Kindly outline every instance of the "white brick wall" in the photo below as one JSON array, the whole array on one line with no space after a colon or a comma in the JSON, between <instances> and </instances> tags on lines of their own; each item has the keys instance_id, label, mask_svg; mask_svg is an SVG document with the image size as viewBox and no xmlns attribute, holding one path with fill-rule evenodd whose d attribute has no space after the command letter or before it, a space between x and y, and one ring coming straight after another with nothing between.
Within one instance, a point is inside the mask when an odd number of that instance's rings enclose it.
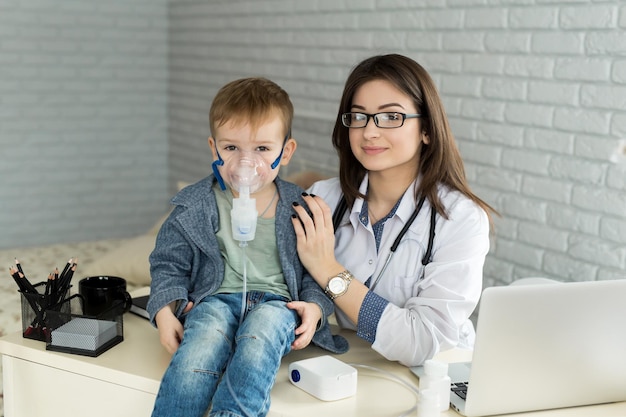
<instances>
[{"instance_id":1,"label":"white brick wall","mask_svg":"<svg viewBox=\"0 0 626 417\"><path fill-rule=\"evenodd\" d=\"M222 84L240 76L261 75L274 79L290 93L296 108L294 135L300 142L293 168L317 168L328 173L336 172L336 160L329 140L344 80L352 66L364 57L381 52L402 52L416 59L430 71L442 94L474 189L501 212L485 268L485 284L505 283L522 276L541 275L570 280L626 278L626 51L626 3L618 0L596 1L521 0L517 1L453 0L411 1L407 0L229 1L170 1L170 143L171 181L196 179L209 172L207 112L213 95Z\"/></svg>"},{"instance_id":2,"label":"white brick wall","mask_svg":"<svg viewBox=\"0 0 626 417\"><path fill-rule=\"evenodd\" d=\"M157 216L165 211L167 197L167 0L116 0L106 1L84 0L0 0L0 160L0 248L128 236L147 229Z\"/></svg>"},{"instance_id":3,"label":"white brick wall","mask_svg":"<svg viewBox=\"0 0 626 417\"><path fill-rule=\"evenodd\" d=\"M415 58L430 71L441 92L474 190L501 212L485 268L485 284L505 283L522 276L543 275L569 280L626 278L626 4L619 0L594 1L522 0L311 0L205 0L145 0L96 2L92 0L0 0L0 199L0 247L132 235L151 224L179 180L192 181L210 173L208 110L216 90L228 80L258 74L275 80L291 94L297 113L293 131L300 144L290 170L317 169L329 174L336 172L336 158L329 139L344 80L354 64L375 53L400 52Z\"/></svg>"}]
</instances>

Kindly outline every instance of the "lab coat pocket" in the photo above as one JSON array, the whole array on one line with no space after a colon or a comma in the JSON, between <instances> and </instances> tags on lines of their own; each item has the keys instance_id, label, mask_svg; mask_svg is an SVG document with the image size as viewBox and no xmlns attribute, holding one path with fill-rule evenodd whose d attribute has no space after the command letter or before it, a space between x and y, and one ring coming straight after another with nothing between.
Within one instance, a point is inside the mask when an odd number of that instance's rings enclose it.
<instances>
[{"instance_id":1,"label":"lab coat pocket","mask_svg":"<svg viewBox=\"0 0 626 417\"><path fill-rule=\"evenodd\" d=\"M407 237L399 244L391 262L389 268L395 277L418 277L423 268L422 262L421 262L425 252L425 248L418 240ZM401 286L405 285L399 284Z\"/></svg>"},{"instance_id":2,"label":"lab coat pocket","mask_svg":"<svg viewBox=\"0 0 626 417\"><path fill-rule=\"evenodd\" d=\"M421 262L425 249L421 243L414 239L405 239L398 247L390 266L390 276L393 280L394 291L400 293L403 301L415 295L424 267Z\"/></svg>"},{"instance_id":3,"label":"lab coat pocket","mask_svg":"<svg viewBox=\"0 0 626 417\"><path fill-rule=\"evenodd\" d=\"M416 288L418 284L418 276L410 275L412 276L396 276L394 282L394 292L401 294L401 300L404 301L413 296Z\"/></svg>"}]
</instances>

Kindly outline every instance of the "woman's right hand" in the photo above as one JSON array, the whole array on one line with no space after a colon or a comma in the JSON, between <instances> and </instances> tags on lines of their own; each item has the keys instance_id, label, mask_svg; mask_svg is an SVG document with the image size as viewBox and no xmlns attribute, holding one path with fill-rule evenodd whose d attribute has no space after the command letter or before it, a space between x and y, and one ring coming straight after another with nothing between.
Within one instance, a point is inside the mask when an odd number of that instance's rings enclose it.
<instances>
[{"instance_id":1,"label":"woman's right hand","mask_svg":"<svg viewBox=\"0 0 626 417\"><path fill-rule=\"evenodd\" d=\"M335 240L331 209L322 198L311 195L302 195L312 215L309 215L304 207L296 203L292 206L297 215L292 216L292 221L297 239L297 251L303 265L321 286L325 286L326 282L320 281L345 269L335 260L334 250Z\"/></svg>"},{"instance_id":2,"label":"woman's right hand","mask_svg":"<svg viewBox=\"0 0 626 417\"><path fill-rule=\"evenodd\" d=\"M308 195L303 196L311 212L312 218L302 206L297 205L293 207L297 214L292 220L297 238L297 251L303 265L322 289L326 287L330 278L347 269L336 260L334 252L335 240L334 229L332 219L332 212L329 206L319 197ZM368 291L367 287L357 280L353 280L346 293L334 299L335 305L341 309L353 323L357 324L361 306Z\"/></svg>"}]
</instances>

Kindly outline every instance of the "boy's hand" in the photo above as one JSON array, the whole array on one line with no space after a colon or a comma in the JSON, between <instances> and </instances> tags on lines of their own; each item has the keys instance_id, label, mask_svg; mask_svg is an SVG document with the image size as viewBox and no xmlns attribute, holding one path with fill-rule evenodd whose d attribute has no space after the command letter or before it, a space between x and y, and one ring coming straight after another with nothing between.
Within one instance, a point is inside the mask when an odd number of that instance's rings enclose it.
<instances>
[{"instance_id":1,"label":"boy's hand","mask_svg":"<svg viewBox=\"0 0 626 417\"><path fill-rule=\"evenodd\" d=\"M174 314L173 310L175 303L173 303L158 311L155 317L155 321L159 332L160 342L170 354L173 354L178 348L183 337L183 325ZM185 308L184 312L188 312L194 304L190 301Z\"/></svg>"},{"instance_id":2,"label":"boy's hand","mask_svg":"<svg viewBox=\"0 0 626 417\"><path fill-rule=\"evenodd\" d=\"M320 306L316 303L299 301L292 301L287 303L287 307L297 312L301 319L301 325L295 329L296 338L295 339L291 346L292 350L297 350L302 349L309 345L317 329L317 326L322 317L322 311Z\"/></svg>"}]
</instances>

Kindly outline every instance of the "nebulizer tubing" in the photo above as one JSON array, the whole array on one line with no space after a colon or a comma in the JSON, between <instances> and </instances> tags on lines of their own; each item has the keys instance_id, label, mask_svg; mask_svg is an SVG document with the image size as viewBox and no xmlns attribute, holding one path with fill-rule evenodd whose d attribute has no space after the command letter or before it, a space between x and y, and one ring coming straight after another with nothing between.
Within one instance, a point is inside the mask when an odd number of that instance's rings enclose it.
<instances>
[{"instance_id":1,"label":"nebulizer tubing","mask_svg":"<svg viewBox=\"0 0 626 417\"><path fill-rule=\"evenodd\" d=\"M231 226L233 238L238 241L242 251L242 298L239 325L243 323L247 307L247 258L246 249L248 242L254 240L258 213L256 209L256 199L250 198L250 194L255 192L261 186L263 173L268 171L265 162L257 153L241 152L225 162L221 157L213 163L213 169L216 177L222 189L225 189L224 180L234 189L238 191L238 197L233 197L233 206L231 210ZM233 389L228 371L225 378L228 390L242 412L248 417L254 417L240 401ZM216 166L221 166L223 171L223 177Z\"/></svg>"},{"instance_id":2,"label":"nebulizer tubing","mask_svg":"<svg viewBox=\"0 0 626 417\"><path fill-rule=\"evenodd\" d=\"M256 199L250 198L251 190L259 189L260 181L258 177L259 171L256 166L263 164L262 159L245 156L238 160L238 166L234 168L235 172L231 177L231 182L232 186L238 189L238 197L233 199L233 206L231 210L231 225L233 237L235 240L239 241L239 245L242 249L242 303L239 324L241 325L243 321L247 304L247 262L246 249L248 242L253 240L255 236L257 219L258 213L256 207Z\"/></svg>"},{"instance_id":3,"label":"nebulizer tubing","mask_svg":"<svg viewBox=\"0 0 626 417\"><path fill-rule=\"evenodd\" d=\"M246 250L245 250L248 245L247 241L240 241L239 245L242 249L242 261L243 265L242 278L243 283L242 288L242 302L240 315L239 320L239 327L243 323L245 312L246 314L247 300L247 263ZM229 392L237 404L240 410L248 417L254 417L244 406L240 401L233 389L231 384L228 372L226 374L226 381ZM232 357L232 355L229 360L229 364Z\"/></svg>"}]
</instances>

